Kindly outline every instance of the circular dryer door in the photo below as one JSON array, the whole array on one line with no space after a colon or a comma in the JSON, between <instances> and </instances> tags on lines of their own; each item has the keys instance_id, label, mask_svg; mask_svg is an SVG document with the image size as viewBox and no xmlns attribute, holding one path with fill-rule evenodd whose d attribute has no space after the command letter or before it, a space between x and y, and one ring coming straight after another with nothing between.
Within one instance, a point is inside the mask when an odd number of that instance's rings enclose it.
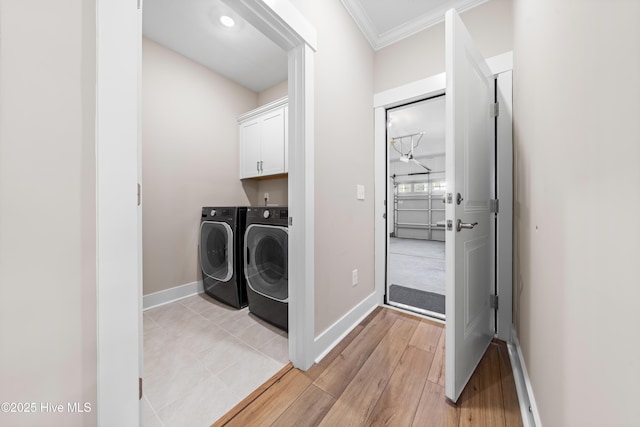
<instances>
[{"instance_id":1,"label":"circular dryer door","mask_svg":"<svg viewBox=\"0 0 640 427\"><path fill-rule=\"evenodd\" d=\"M200 244L200 257L203 273L208 276L216 280L225 282L230 280L233 275L233 232L230 226L223 222L216 222L206 221L201 223Z\"/></svg>"},{"instance_id":2,"label":"circular dryer door","mask_svg":"<svg viewBox=\"0 0 640 427\"><path fill-rule=\"evenodd\" d=\"M254 291L266 297L286 303L288 299L288 231L286 227L252 224L247 227L245 234L245 273L248 286Z\"/></svg>"}]
</instances>

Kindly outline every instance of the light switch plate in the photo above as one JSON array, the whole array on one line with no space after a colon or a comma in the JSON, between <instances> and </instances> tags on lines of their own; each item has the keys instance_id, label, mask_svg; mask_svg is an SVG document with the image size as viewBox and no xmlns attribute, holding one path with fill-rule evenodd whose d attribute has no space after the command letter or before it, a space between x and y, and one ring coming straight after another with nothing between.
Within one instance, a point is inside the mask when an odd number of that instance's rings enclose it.
<instances>
[{"instance_id":1,"label":"light switch plate","mask_svg":"<svg viewBox=\"0 0 640 427\"><path fill-rule=\"evenodd\" d=\"M365 198L365 189L364 185L357 185L357 199L360 200L364 200Z\"/></svg>"}]
</instances>

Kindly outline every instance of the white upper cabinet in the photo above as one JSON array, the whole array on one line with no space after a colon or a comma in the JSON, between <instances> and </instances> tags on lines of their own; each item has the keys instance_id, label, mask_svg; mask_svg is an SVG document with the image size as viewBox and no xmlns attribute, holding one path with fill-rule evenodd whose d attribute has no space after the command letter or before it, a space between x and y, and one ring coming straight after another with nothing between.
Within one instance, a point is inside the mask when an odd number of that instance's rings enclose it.
<instances>
[{"instance_id":1,"label":"white upper cabinet","mask_svg":"<svg viewBox=\"0 0 640 427\"><path fill-rule=\"evenodd\" d=\"M240 178L247 178L257 176L259 175L259 164L261 157L261 146L260 142L261 128L261 119L254 119L240 124Z\"/></svg>"},{"instance_id":2,"label":"white upper cabinet","mask_svg":"<svg viewBox=\"0 0 640 427\"><path fill-rule=\"evenodd\" d=\"M284 119L285 133L285 137L284 144L285 142L284 151L284 172L288 174L288 168L289 164L288 159L288 150L289 152L288 145L288 128L289 130L288 121L288 106L287 104L284 108Z\"/></svg>"},{"instance_id":3,"label":"white upper cabinet","mask_svg":"<svg viewBox=\"0 0 640 427\"><path fill-rule=\"evenodd\" d=\"M240 178L243 179L287 173L287 126L287 98L283 98L242 115L238 119L240 130Z\"/></svg>"}]
</instances>

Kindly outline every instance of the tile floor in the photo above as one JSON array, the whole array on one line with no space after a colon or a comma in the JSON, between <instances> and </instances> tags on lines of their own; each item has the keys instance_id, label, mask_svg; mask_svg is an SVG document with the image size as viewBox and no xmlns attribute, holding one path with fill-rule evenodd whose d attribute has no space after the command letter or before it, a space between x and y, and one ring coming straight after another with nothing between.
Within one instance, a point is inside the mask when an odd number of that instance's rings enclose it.
<instances>
[{"instance_id":1,"label":"tile floor","mask_svg":"<svg viewBox=\"0 0 640 427\"><path fill-rule=\"evenodd\" d=\"M144 427L209 426L288 363L288 341L287 334L252 315L247 309L236 310L201 294L149 310L144 312Z\"/></svg>"}]
</instances>

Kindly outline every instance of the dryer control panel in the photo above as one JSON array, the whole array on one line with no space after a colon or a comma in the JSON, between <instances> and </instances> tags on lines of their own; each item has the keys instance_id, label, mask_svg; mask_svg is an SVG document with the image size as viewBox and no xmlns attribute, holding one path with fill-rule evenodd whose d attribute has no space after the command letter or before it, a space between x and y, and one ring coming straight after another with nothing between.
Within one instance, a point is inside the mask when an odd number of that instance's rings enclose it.
<instances>
[{"instance_id":1,"label":"dryer control panel","mask_svg":"<svg viewBox=\"0 0 640 427\"><path fill-rule=\"evenodd\" d=\"M202 207L202 220L213 219L220 221L233 221L235 209L231 207Z\"/></svg>"},{"instance_id":2,"label":"dryer control panel","mask_svg":"<svg viewBox=\"0 0 640 427\"><path fill-rule=\"evenodd\" d=\"M279 225L288 225L288 207L251 207L247 209L247 223L255 223Z\"/></svg>"}]
</instances>

